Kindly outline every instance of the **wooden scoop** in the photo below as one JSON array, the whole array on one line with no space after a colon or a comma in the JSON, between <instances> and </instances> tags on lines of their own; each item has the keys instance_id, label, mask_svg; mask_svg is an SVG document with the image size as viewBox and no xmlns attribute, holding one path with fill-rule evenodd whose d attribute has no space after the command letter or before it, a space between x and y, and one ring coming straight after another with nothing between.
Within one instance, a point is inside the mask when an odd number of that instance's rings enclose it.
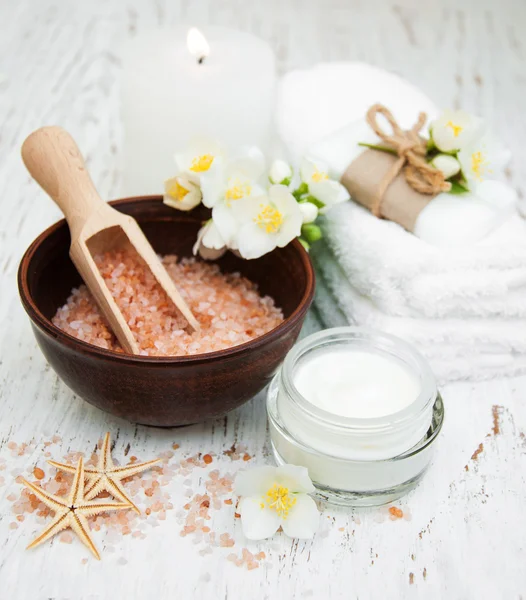
<instances>
[{"instance_id":1,"label":"wooden scoop","mask_svg":"<svg viewBox=\"0 0 526 600\"><path fill-rule=\"evenodd\" d=\"M84 161L76 144L70 135L63 128L53 126L40 128L27 138L22 147L22 158L31 175L62 210L69 225L71 236L70 256L120 343L127 352L138 355L140 350L128 325L109 290L92 257L97 254L131 245L142 258L166 293L186 319L193 330L199 330L199 325L137 223L132 217L119 212L101 199L85 167Z\"/></svg>"}]
</instances>

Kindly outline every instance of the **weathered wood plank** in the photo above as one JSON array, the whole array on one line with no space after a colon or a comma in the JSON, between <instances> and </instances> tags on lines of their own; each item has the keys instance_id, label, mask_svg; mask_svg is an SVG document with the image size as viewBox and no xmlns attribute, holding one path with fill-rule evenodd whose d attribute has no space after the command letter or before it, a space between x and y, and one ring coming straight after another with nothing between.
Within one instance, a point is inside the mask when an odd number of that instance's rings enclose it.
<instances>
[{"instance_id":1,"label":"weathered wood plank","mask_svg":"<svg viewBox=\"0 0 526 600\"><path fill-rule=\"evenodd\" d=\"M15 288L16 269L23 250L40 231L59 217L58 210L29 179L18 156L21 142L32 129L44 124L62 124L77 138L103 197L119 196L121 135L118 98L119 44L138 31L154 26L170 26L183 21L199 24L210 22L252 31L273 43L281 71L323 60L364 60L399 73L417 84L444 106L462 106L488 117L515 155L508 177L522 195L526 189L522 152L526 123L522 116L526 98L526 46L522 35L526 22L526 4L515 0L426 3L416 1L310 0L281 2L126 0L69 3L59 0L22 0L0 3L0 193L2 212L0 223L0 349L0 456L8 465L0 474L0 596L8 598L120 598L124 597L199 598L417 598L517 598L525 591L524 548L526 484L526 379L448 386L444 391L447 414L441 442L433 467L421 486L399 504L410 520L389 521L384 510L354 511L324 507L322 530L313 542L295 542L280 535L268 542L246 543L230 506L213 513L213 530L232 532L238 554L243 547L267 553L258 570L246 571L227 561L230 548L220 548L202 557L191 536L181 538L177 511L186 501L184 480L189 478L193 491L203 493L206 474L213 468L232 473L246 464L221 454L235 442L244 442L257 465L269 461L263 396L219 421L171 431L138 427L106 415L75 397L47 366L34 341ZM72 450L91 450L106 429L117 439L113 455L122 460L128 443L138 457L149 458L180 444L173 460L202 451L219 455L211 466L174 479L168 488L176 509L143 540L127 536L99 563L81 561L87 554L78 542L68 546L57 541L27 553L23 549L41 526L31 514L14 530L10 494L20 494L15 475L45 464L41 442L57 434L63 439L50 447L55 459ZM33 441L38 445L28 453L14 458L6 444ZM104 548L106 532L94 532L97 544ZM494 430L494 414L498 415L498 434Z\"/></svg>"}]
</instances>

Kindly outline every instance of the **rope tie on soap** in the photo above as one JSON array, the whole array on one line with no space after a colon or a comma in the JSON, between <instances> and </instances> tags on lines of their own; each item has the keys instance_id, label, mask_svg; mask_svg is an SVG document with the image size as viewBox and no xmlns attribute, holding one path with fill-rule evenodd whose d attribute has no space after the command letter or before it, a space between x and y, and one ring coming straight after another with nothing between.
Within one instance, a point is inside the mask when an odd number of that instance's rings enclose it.
<instances>
[{"instance_id":1,"label":"rope tie on soap","mask_svg":"<svg viewBox=\"0 0 526 600\"><path fill-rule=\"evenodd\" d=\"M402 130L390 111L384 106L380 104L374 104L368 111L366 117L367 122L377 136L396 152L398 159L385 175L377 189L376 198L371 210L375 216L381 217L381 204L387 189L405 166L404 173L407 183L416 191L423 194L433 195L450 190L451 184L445 180L443 173L426 162L426 141L419 135L428 117L424 112L420 113L417 121L409 131ZM388 122L392 131L391 135L382 129L377 120L378 115L382 115Z\"/></svg>"}]
</instances>

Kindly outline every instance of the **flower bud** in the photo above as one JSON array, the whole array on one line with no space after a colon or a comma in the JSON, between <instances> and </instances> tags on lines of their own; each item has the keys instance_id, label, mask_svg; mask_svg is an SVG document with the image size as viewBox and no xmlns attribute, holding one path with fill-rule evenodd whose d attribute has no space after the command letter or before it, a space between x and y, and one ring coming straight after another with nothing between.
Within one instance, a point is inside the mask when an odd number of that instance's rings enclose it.
<instances>
[{"instance_id":1,"label":"flower bud","mask_svg":"<svg viewBox=\"0 0 526 600\"><path fill-rule=\"evenodd\" d=\"M301 202L299 206L303 216L303 224L310 223L315 221L318 215L318 209L313 203L309 202Z\"/></svg>"},{"instance_id":2,"label":"flower bud","mask_svg":"<svg viewBox=\"0 0 526 600\"><path fill-rule=\"evenodd\" d=\"M317 241L322 238L322 233L320 228L316 225L311 223L312 224L306 224L302 226L301 233L301 237L305 239L309 244L311 244Z\"/></svg>"},{"instance_id":3,"label":"flower bud","mask_svg":"<svg viewBox=\"0 0 526 600\"><path fill-rule=\"evenodd\" d=\"M448 179L459 173L460 169L460 165L457 159L452 156L443 154L439 154L433 158L430 162L431 165L442 172L445 178Z\"/></svg>"},{"instance_id":4,"label":"flower bud","mask_svg":"<svg viewBox=\"0 0 526 600\"><path fill-rule=\"evenodd\" d=\"M288 185L292 176L292 170L289 164L282 160L277 159L273 162L270 168L269 175L270 181L274 184L281 184Z\"/></svg>"}]
</instances>

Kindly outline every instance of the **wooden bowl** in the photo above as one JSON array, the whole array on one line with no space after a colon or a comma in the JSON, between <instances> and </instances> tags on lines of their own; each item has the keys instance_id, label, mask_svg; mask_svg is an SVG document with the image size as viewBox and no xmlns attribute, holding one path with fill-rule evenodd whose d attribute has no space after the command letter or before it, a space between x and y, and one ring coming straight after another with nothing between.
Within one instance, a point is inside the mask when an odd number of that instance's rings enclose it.
<instances>
[{"instance_id":1,"label":"wooden bowl","mask_svg":"<svg viewBox=\"0 0 526 600\"><path fill-rule=\"evenodd\" d=\"M60 377L76 394L102 410L137 423L159 426L179 426L221 416L250 399L265 387L296 340L314 294L314 274L309 256L297 240L256 260L246 261L228 253L218 261L223 272L237 271L258 285L262 294L271 296L283 311L285 320L272 331L256 339L229 349L199 355L179 357L145 357L118 353L100 348L77 339L57 328L51 321L58 308L64 304L72 289L82 282L69 257L70 234L65 220L61 220L41 234L31 245L23 256L18 273L18 284L22 303L29 316L36 339L47 360ZM203 206L188 213L177 211L163 205L160 195L119 200L111 203L119 210L136 218L157 253L190 256L199 226L209 215Z\"/></svg>"}]
</instances>

